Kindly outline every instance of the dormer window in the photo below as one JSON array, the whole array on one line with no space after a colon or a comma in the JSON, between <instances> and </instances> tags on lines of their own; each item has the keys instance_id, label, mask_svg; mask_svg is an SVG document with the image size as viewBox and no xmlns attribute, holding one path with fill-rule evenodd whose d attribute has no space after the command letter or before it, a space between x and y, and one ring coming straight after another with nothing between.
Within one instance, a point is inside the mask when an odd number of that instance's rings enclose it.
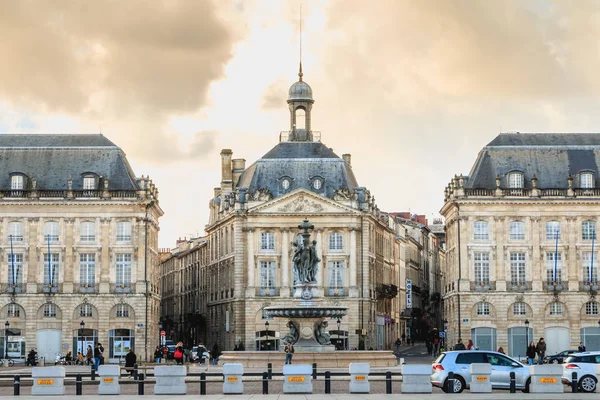
<instances>
[{"instance_id":1,"label":"dormer window","mask_svg":"<svg viewBox=\"0 0 600 400\"><path fill-rule=\"evenodd\" d=\"M322 185L322 181L319 179L315 179L313 182L313 188L317 190L321 189Z\"/></svg>"},{"instance_id":2,"label":"dormer window","mask_svg":"<svg viewBox=\"0 0 600 400\"><path fill-rule=\"evenodd\" d=\"M289 189L290 185L290 183L289 179L286 178L281 181L281 187L285 190Z\"/></svg>"},{"instance_id":3,"label":"dormer window","mask_svg":"<svg viewBox=\"0 0 600 400\"><path fill-rule=\"evenodd\" d=\"M511 188L518 189L523 188L523 174L519 172L512 172L508 174L508 187Z\"/></svg>"},{"instance_id":4,"label":"dormer window","mask_svg":"<svg viewBox=\"0 0 600 400\"><path fill-rule=\"evenodd\" d=\"M25 182L24 177L23 175L13 175L11 178L11 190L24 190L25 186Z\"/></svg>"},{"instance_id":5,"label":"dormer window","mask_svg":"<svg viewBox=\"0 0 600 400\"><path fill-rule=\"evenodd\" d=\"M584 189L590 189L594 188L594 174L590 172L585 172L580 174L580 187Z\"/></svg>"},{"instance_id":6,"label":"dormer window","mask_svg":"<svg viewBox=\"0 0 600 400\"><path fill-rule=\"evenodd\" d=\"M96 178L93 176L84 176L83 179L83 190L95 190L96 188Z\"/></svg>"}]
</instances>

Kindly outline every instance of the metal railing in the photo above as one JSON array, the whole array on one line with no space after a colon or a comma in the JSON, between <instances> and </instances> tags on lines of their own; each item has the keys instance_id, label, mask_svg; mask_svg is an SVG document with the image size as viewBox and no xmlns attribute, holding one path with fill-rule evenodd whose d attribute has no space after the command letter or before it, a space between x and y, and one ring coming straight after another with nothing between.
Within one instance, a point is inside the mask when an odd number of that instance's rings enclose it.
<instances>
[{"instance_id":1,"label":"metal railing","mask_svg":"<svg viewBox=\"0 0 600 400\"><path fill-rule=\"evenodd\" d=\"M280 289L277 287L257 287L256 290L255 295L258 296L266 296L264 297L279 296L280 294Z\"/></svg>"},{"instance_id":2,"label":"metal railing","mask_svg":"<svg viewBox=\"0 0 600 400\"><path fill-rule=\"evenodd\" d=\"M524 291L531 290L531 286L532 286L531 282L521 281L510 281L507 290L512 291Z\"/></svg>"}]
</instances>

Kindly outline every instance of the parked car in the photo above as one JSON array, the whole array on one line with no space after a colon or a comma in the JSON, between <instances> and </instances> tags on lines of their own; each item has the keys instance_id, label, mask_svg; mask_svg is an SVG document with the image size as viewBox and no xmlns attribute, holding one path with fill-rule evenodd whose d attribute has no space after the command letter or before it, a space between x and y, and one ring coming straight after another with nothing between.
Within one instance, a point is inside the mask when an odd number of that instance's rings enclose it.
<instances>
[{"instance_id":1,"label":"parked car","mask_svg":"<svg viewBox=\"0 0 600 400\"><path fill-rule=\"evenodd\" d=\"M203 358L202 355L207 351L205 347L201 345L197 346L193 346L191 353L191 360L189 361L196 362L203 362Z\"/></svg>"},{"instance_id":2,"label":"parked car","mask_svg":"<svg viewBox=\"0 0 600 400\"><path fill-rule=\"evenodd\" d=\"M545 357L544 360L545 363L554 364L562 364L564 360L568 355L573 354L579 352L576 350L566 350L561 352L554 355L550 355Z\"/></svg>"},{"instance_id":3,"label":"parked car","mask_svg":"<svg viewBox=\"0 0 600 400\"><path fill-rule=\"evenodd\" d=\"M459 351L449 351L441 354L432 365L432 369L431 382L433 386L441 387L444 392L447 392L447 378L449 372L453 372L455 377L454 386L454 393L459 393L470 386L471 379L470 368L470 364L475 363L489 363L492 367L490 381L494 389L510 389L510 372L515 372L516 384L516 388L525 392L529 392L530 378L530 369L523 364L504 354L492 351L466 350Z\"/></svg>"},{"instance_id":4,"label":"parked car","mask_svg":"<svg viewBox=\"0 0 600 400\"><path fill-rule=\"evenodd\" d=\"M597 374L596 376L597 365L600 364L600 351L592 351L572 354L566 358L563 367L562 383L570 385L572 378L572 373L577 372L579 390L585 392L592 392L596 391L597 385Z\"/></svg>"},{"instance_id":5,"label":"parked car","mask_svg":"<svg viewBox=\"0 0 600 400\"><path fill-rule=\"evenodd\" d=\"M168 344L166 347L168 348L167 359L168 360L174 359L174 353L176 349L176 345L174 344Z\"/></svg>"}]
</instances>

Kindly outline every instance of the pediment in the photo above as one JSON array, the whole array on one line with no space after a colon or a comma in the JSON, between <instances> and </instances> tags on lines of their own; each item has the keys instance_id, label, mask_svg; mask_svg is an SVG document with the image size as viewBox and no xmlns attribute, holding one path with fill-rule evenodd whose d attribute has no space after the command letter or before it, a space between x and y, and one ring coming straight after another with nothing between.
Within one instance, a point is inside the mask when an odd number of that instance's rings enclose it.
<instances>
[{"instance_id":1,"label":"pediment","mask_svg":"<svg viewBox=\"0 0 600 400\"><path fill-rule=\"evenodd\" d=\"M302 213L334 214L336 213L341 214L356 213L359 211L324 197L316 195L306 190L301 189L284 196L266 202L248 210L248 213L255 214L295 214Z\"/></svg>"}]
</instances>

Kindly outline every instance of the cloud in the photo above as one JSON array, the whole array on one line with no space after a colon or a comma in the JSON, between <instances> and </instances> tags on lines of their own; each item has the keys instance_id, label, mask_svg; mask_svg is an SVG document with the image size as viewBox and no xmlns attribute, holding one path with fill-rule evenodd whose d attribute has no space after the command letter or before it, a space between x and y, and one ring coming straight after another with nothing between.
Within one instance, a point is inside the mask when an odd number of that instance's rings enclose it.
<instances>
[{"instance_id":1,"label":"cloud","mask_svg":"<svg viewBox=\"0 0 600 400\"><path fill-rule=\"evenodd\" d=\"M290 83L282 80L278 80L268 86L263 97L262 109L268 110L269 109L282 109L282 105L286 104L287 98L286 96Z\"/></svg>"}]
</instances>

